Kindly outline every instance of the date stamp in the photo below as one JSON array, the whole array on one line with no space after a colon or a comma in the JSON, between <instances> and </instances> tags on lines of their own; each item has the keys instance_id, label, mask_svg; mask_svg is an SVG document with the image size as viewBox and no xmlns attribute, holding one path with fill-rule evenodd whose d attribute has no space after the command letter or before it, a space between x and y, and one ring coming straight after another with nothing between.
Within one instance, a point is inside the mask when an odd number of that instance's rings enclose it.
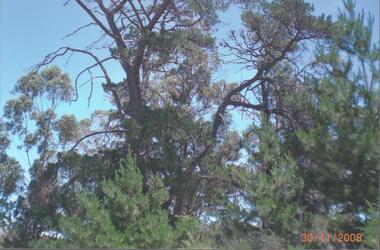
<instances>
[{"instance_id":1,"label":"date stamp","mask_svg":"<svg viewBox=\"0 0 380 250\"><path fill-rule=\"evenodd\" d=\"M300 238L301 242L305 244L310 243L362 243L364 239L363 233L357 233L335 232L307 232L305 233L301 233Z\"/></svg>"}]
</instances>

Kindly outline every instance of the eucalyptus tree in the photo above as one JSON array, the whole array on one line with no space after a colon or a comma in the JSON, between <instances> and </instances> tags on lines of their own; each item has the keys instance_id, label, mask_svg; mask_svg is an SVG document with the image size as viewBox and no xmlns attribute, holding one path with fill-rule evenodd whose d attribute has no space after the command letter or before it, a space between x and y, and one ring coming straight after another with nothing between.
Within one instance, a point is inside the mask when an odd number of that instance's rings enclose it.
<instances>
[{"instance_id":1,"label":"eucalyptus tree","mask_svg":"<svg viewBox=\"0 0 380 250\"><path fill-rule=\"evenodd\" d=\"M12 216L11 212L14 205L14 199L12 199L12 196L16 195L22 186L23 173L20 165L15 158L9 156L6 151L10 143L9 136L6 130L6 127L4 122L0 119L0 229L3 234L7 231L9 226L12 221Z\"/></svg>"}]
</instances>

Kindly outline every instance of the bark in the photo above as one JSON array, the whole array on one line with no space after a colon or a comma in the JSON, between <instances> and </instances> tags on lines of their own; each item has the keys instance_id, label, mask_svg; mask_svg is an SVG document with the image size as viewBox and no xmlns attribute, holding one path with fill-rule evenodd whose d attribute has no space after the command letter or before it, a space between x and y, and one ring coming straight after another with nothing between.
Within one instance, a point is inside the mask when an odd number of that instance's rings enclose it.
<instances>
[{"instance_id":1,"label":"bark","mask_svg":"<svg viewBox=\"0 0 380 250\"><path fill-rule=\"evenodd\" d=\"M141 90L140 85L139 73L139 69L135 67L132 67L128 69L127 74L126 85L127 83L129 98L129 110L132 117L135 121L139 124L143 123L142 116L143 103Z\"/></svg>"}]
</instances>

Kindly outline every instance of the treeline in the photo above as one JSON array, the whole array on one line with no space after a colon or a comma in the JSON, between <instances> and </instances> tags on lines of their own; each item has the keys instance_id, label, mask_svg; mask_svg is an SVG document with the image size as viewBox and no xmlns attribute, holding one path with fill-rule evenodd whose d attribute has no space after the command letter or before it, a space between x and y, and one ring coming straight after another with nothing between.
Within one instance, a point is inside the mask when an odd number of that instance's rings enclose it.
<instances>
[{"instance_id":1,"label":"treeline","mask_svg":"<svg viewBox=\"0 0 380 250\"><path fill-rule=\"evenodd\" d=\"M118 248L296 248L357 247L379 248L379 222L378 203L380 140L379 115L380 108L379 63L380 55L379 42L372 43L373 18L355 10L354 2L347 0L336 18L313 15L313 6L301 0L228 0L96 1L75 0L68 4L76 4L89 18L90 24L80 28L70 36L90 26L97 26L103 35L84 49L64 47L48 55L29 73L21 77L15 86L12 98L5 105L0 125L0 247L74 248L83 247ZM61 114L58 109L78 98L78 89L82 83L90 86L89 99L100 83L114 109L96 111L90 119L79 120L72 114ZM240 30L232 30L228 39L221 41L215 37L219 14L232 6L240 7L242 26ZM56 58L77 54L93 59L93 64L79 69L73 80L57 66L53 66ZM222 63L238 64L251 76L241 82L214 81L213 77ZM6 153L11 140L17 136L20 142L19 149L24 151L30 160L30 180L27 184L19 162ZM364 235L341 242L316 240L305 244L301 235L308 232L354 233ZM123 81L115 82L109 72L109 61L118 62L126 75ZM241 132L231 128L237 112L249 125ZM108 57L98 57L96 47L107 43ZM86 82L79 81L86 73L90 80ZM38 154L36 160L28 156Z\"/></svg>"}]
</instances>

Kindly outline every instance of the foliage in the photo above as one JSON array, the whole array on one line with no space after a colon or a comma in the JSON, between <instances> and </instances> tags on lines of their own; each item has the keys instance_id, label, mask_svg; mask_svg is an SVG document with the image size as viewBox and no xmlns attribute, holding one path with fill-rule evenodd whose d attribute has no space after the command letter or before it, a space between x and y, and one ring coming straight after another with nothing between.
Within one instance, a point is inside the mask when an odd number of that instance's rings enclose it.
<instances>
[{"instance_id":1,"label":"foliage","mask_svg":"<svg viewBox=\"0 0 380 250\"><path fill-rule=\"evenodd\" d=\"M380 221L378 204L369 204L368 215L368 217L364 226L360 228L362 230L365 237L365 244L366 246L374 249L378 249L379 247L379 221Z\"/></svg>"},{"instance_id":2,"label":"foliage","mask_svg":"<svg viewBox=\"0 0 380 250\"><path fill-rule=\"evenodd\" d=\"M0 120L0 231L6 228L5 247L36 247L65 248L91 247L110 248L201 248L205 247L251 249L255 248L358 247L352 244L300 244L300 234L304 232L344 232L363 231L369 239L360 246L375 247L378 234L378 215L373 204L377 204L380 145L379 112L379 44L372 45L372 16L365 22L364 14L357 14L353 1L344 1L345 10L340 11L335 22L331 17L313 15L313 6L301 0L247 0L225 1L210 0L114 1L77 1L76 3L91 19L91 24L100 29L103 35L84 49L64 47L46 56L42 62L18 81L13 91L14 97L4 106L4 122ZM90 119L79 120L68 111L63 114L58 109L71 102L85 73L89 73L91 90L99 80L112 105L112 110L97 110ZM217 45L220 39L215 30L219 13L231 5L241 7L241 30L232 30L229 39L219 44L231 55L221 55ZM55 59L70 53L79 53L95 60L94 64L83 67L73 82L58 66L49 66ZM20 190L23 177L20 165L6 154L10 139L8 132L20 139L19 149L26 152L29 162L30 180L25 193ZM219 66L225 62L241 66L249 76L238 84L214 80ZM112 60L120 64L124 79L115 83L107 62ZM108 57L100 58L95 48L102 39L108 39ZM249 126L237 132L232 128L238 110ZM93 77L96 67L102 76ZM87 27L83 26L71 35Z\"/></svg>"},{"instance_id":3,"label":"foliage","mask_svg":"<svg viewBox=\"0 0 380 250\"><path fill-rule=\"evenodd\" d=\"M265 121L265 116L260 127L254 126L249 131L250 136L246 137L245 148L250 156L246 165L245 173L240 180L242 184L244 192L243 208L241 215L240 222L246 224L245 227L252 227L251 232L256 231L255 236L257 240L253 242L252 247L261 247L266 244L264 239L267 237L277 238L281 235L281 239L277 241L282 247L286 246L286 242L290 243L294 243L302 230L304 225L307 225L307 214L302 206L301 202L302 191L304 184L302 176L299 176L299 165L290 155L283 146L275 132L269 123ZM274 238L271 242L275 242Z\"/></svg>"},{"instance_id":4,"label":"foliage","mask_svg":"<svg viewBox=\"0 0 380 250\"><path fill-rule=\"evenodd\" d=\"M7 135L5 128L5 124L0 119L0 174L1 172L0 179L0 229L5 230L11 221L11 216L10 212L14 203L11 198L20 191L23 175L21 167L17 161L13 158L8 156L6 152L10 142Z\"/></svg>"},{"instance_id":5,"label":"foliage","mask_svg":"<svg viewBox=\"0 0 380 250\"><path fill-rule=\"evenodd\" d=\"M92 193L88 191L82 191L77 193L77 205L80 210L81 218L77 215L67 216L62 216L59 223L61 231L61 239L44 242L35 242L38 247L40 243L44 246L67 247L96 247L119 248L158 248L187 247L192 244L194 231L197 225L193 219L184 217L179 219L174 228L169 225L168 215L167 211L161 208L162 204L168 197L168 193L159 176L152 176L149 181L150 189L147 193L142 193L142 176L133 157L129 154L127 159L121 162L121 167L117 171L114 180L107 179L102 182L101 187L103 193L102 198L98 198Z\"/></svg>"},{"instance_id":6,"label":"foliage","mask_svg":"<svg viewBox=\"0 0 380 250\"><path fill-rule=\"evenodd\" d=\"M313 127L298 133L298 137L303 145L302 153L314 164L306 173L306 183L311 184L317 180L317 188L324 199L325 211L329 211L335 206L339 207L338 212L346 215L350 214L354 219L347 219L353 221L346 221L352 228L352 224L359 221L358 215L365 212L367 206L366 199L373 203L378 193L378 170L377 163L379 159L379 119L378 115L379 105L378 93L379 89L378 67L374 64L379 55L378 47L370 45L371 34L369 26L364 25L362 16L356 17L351 1L347 1L346 6L350 18L345 13L341 13L338 18L337 27L340 31L335 38L337 42L319 49L318 58L323 64L328 73L320 79L313 79L311 84L313 89L309 104ZM358 65L359 69L354 71L354 65ZM351 46L355 47L354 52L349 50ZM340 43L344 39L344 45Z\"/></svg>"}]
</instances>

